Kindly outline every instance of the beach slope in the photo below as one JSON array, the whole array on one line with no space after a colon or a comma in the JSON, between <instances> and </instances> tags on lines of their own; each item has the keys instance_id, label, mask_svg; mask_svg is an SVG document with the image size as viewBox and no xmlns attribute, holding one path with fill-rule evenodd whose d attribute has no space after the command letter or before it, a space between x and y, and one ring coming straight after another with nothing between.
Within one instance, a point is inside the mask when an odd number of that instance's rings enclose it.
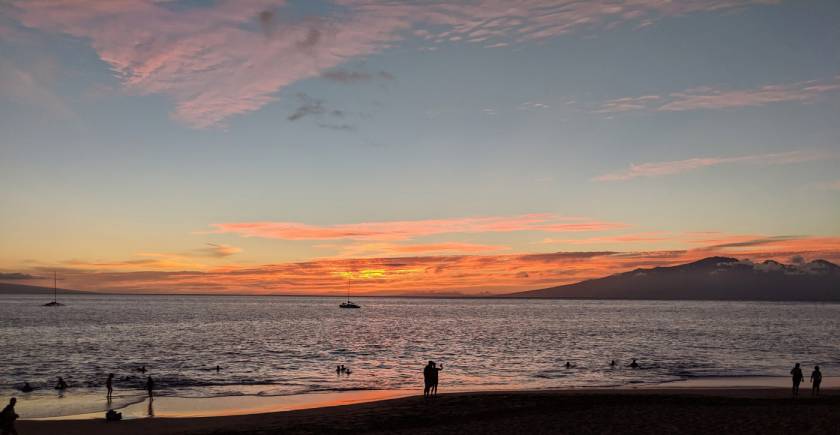
<instances>
[{"instance_id":1,"label":"beach slope","mask_svg":"<svg viewBox=\"0 0 840 435\"><path fill-rule=\"evenodd\" d=\"M444 394L427 402L420 396L343 406L238 416L194 418L152 418L109 423L99 420L53 421L21 421L18 425L19 432L26 435L83 434L211 434L408 433L412 434L479 433L501 434L518 433L555 433L595 434L615 433L644 434L661 433L820 434L840 432L840 397L836 390L826 391L824 397L812 400L804 390L802 399L790 400L786 389L685 389L641 390L585 390L463 393Z\"/></svg>"}]
</instances>

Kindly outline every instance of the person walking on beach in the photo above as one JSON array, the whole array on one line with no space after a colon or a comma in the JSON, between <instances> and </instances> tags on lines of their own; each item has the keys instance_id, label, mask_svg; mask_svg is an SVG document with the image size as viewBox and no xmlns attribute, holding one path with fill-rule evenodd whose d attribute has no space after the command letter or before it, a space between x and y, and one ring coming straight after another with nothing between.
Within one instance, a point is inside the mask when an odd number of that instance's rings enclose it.
<instances>
[{"instance_id":1,"label":"person walking on beach","mask_svg":"<svg viewBox=\"0 0 840 435\"><path fill-rule=\"evenodd\" d=\"M149 398L153 398L154 382L151 376L148 376L145 388L147 390Z\"/></svg>"},{"instance_id":2,"label":"person walking on beach","mask_svg":"<svg viewBox=\"0 0 840 435\"><path fill-rule=\"evenodd\" d=\"M799 387L804 378L804 376L800 366L800 363L796 363L794 368L789 372L792 376L792 393L794 398L798 397L799 393Z\"/></svg>"},{"instance_id":3,"label":"person walking on beach","mask_svg":"<svg viewBox=\"0 0 840 435\"><path fill-rule=\"evenodd\" d=\"M18 433L15 427L15 420L20 416L15 411L16 398L12 397L10 400L8 405L0 412L0 432L3 435L17 435Z\"/></svg>"},{"instance_id":4,"label":"person walking on beach","mask_svg":"<svg viewBox=\"0 0 840 435\"><path fill-rule=\"evenodd\" d=\"M113 391L113 382L114 374L110 373L107 378L106 381L106 386L107 392L106 397L109 401L111 399Z\"/></svg>"},{"instance_id":5,"label":"person walking on beach","mask_svg":"<svg viewBox=\"0 0 840 435\"><path fill-rule=\"evenodd\" d=\"M815 366L810 376L810 381L812 384L812 396L819 396L820 390L820 386L822 379L822 374L819 366Z\"/></svg>"}]
</instances>

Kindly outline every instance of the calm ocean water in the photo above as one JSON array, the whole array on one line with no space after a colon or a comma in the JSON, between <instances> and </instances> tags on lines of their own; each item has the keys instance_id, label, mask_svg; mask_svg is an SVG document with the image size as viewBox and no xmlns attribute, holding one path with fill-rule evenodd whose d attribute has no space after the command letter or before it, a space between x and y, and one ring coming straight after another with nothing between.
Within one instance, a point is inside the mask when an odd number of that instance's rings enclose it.
<instances>
[{"instance_id":1,"label":"calm ocean water","mask_svg":"<svg viewBox=\"0 0 840 435\"><path fill-rule=\"evenodd\" d=\"M822 365L827 376L840 372L840 304L723 302L591 301L482 300L359 298L362 310L341 310L338 299L292 297L156 296L64 296L65 308L40 307L47 297L1 295L0 304L0 392L4 397L25 380L42 389L35 394L51 394L56 375L78 389L102 388L107 373L116 372L116 390L140 389L143 381L134 368L145 364L161 390L159 394L191 397L246 394L280 395L339 390L421 388L421 370L427 359L442 363L441 388L531 388L611 386L672 381L692 377L717 376L786 375L793 362ZM611 358L625 364L636 357L645 369L608 368ZM344 364L353 370L352 376L335 376L336 364ZM570 370L562 366L567 360L576 365Z\"/></svg>"}]
</instances>

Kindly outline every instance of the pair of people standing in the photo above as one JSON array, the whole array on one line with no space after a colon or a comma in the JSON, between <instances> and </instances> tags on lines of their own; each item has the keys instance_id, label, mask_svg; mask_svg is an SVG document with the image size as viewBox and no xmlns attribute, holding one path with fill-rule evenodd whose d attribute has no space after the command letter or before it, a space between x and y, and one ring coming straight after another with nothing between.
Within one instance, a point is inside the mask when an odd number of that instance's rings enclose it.
<instances>
[{"instance_id":1,"label":"pair of people standing","mask_svg":"<svg viewBox=\"0 0 840 435\"><path fill-rule=\"evenodd\" d=\"M423 370L424 380L424 397L426 398L437 394L437 390L439 378L439 372L443 369L442 365L438 366L434 361L429 361Z\"/></svg>"},{"instance_id":2,"label":"pair of people standing","mask_svg":"<svg viewBox=\"0 0 840 435\"><path fill-rule=\"evenodd\" d=\"M794 368L790 372L792 376L793 388L792 392L794 397L799 397L799 385L804 381L804 375L800 366L800 363L796 363ZM810 381L812 384L812 396L818 396L820 391L820 386L822 379L822 374L819 366L815 366L810 377Z\"/></svg>"}]
</instances>

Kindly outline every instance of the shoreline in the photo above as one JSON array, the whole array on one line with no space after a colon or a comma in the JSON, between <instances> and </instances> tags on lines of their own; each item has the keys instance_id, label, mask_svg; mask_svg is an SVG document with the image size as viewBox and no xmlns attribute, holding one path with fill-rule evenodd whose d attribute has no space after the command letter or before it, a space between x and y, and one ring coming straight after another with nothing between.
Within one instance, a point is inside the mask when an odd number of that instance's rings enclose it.
<instances>
[{"instance_id":1,"label":"shoreline","mask_svg":"<svg viewBox=\"0 0 840 435\"><path fill-rule=\"evenodd\" d=\"M97 394L88 393L60 398L52 397L29 397L19 394L17 411L21 416L21 420L40 421L102 420L105 410L110 409L123 413L123 418L127 420L154 418L176 419L202 417L223 417L295 411L384 401L422 395L422 391L418 389L384 389L318 392L284 395L241 394L205 397L155 396L151 409L145 394L131 394L118 396L109 405ZM706 391L748 391L754 395L763 392L773 397L784 397L790 390L790 377L754 376L727 377L691 378L669 382L615 386L540 388L525 386L511 386L507 388L473 386L445 388L445 394L473 394L526 392L533 393L568 392L650 392L657 391L692 392L701 394ZM60 414L27 417L27 413L40 406L48 405L55 406L57 402L61 405ZM827 391L840 390L840 377L824 377L822 388ZM803 397L810 394L810 385L806 380L801 387Z\"/></svg>"},{"instance_id":2,"label":"shoreline","mask_svg":"<svg viewBox=\"0 0 840 435\"><path fill-rule=\"evenodd\" d=\"M825 388L821 397L811 398L809 389L803 388L800 399L791 400L789 390L776 387L752 388L735 387L725 388L625 388L518 391L448 392L427 401L416 391L410 396L355 403L334 403L328 406L304 409L212 417L146 418L107 423L103 419L71 420L22 420L17 423L19 433L33 435L119 434L278 433L375 433L396 431L411 433L602 433L605 428L624 433L680 432L685 433L737 432L746 433L828 433L840 427L840 413L835 412L840 404L840 388Z\"/></svg>"}]
</instances>

